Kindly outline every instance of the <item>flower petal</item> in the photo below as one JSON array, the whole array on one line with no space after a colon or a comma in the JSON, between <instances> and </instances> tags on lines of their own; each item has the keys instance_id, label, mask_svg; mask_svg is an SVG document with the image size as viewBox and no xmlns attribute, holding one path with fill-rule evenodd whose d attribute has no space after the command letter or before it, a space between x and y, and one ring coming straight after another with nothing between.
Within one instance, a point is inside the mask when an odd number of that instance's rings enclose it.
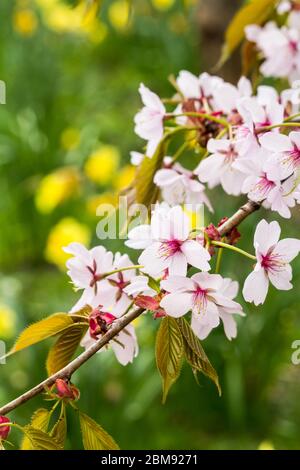
<instances>
[{"instance_id":1,"label":"flower petal","mask_svg":"<svg viewBox=\"0 0 300 470\"><path fill-rule=\"evenodd\" d=\"M243 289L243 293L244 299L248 302L252 302L256 305L263 304L266 298L268 290L269 282L268 278L263 268L256 271L254 271L246 278Z\"/></svg>"},{"instance_id":2,"label":"flower petal","mask_svg":"<svg viewBox=\"0 0 300 470\"><path fill-rule=\"evenodd\" d=\"M168 316L169 315L176 318L180 317L184 315L190 311L192 307L192 294L176 292L177 293L168 294L161 300L160 305L166 312Z\"/></svg>"}]
</instances>

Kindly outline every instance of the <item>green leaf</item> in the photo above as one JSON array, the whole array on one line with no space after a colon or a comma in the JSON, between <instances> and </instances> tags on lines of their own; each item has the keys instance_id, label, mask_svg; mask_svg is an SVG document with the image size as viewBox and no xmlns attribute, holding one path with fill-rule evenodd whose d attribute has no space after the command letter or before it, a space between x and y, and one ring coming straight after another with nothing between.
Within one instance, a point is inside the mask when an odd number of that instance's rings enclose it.
<instances>
[{"instance_id":1,"label":"green leaf","mask_svg":"<svg viewBox=\"0 0 300 470\"><path fill-rule=\"evenodd\" d=\"M176 321L179 328L183 336L184 340L184 347L185 357L187 361L191 366L194 373L201 372L209 378L214 382L218 390L220 397L221 395L221 389L217 373L214 368L211 364L199 340L194 333L189 324L184 318L178 318Z\"/></svg>"},{"instance_id":2,"label":"green leaf","mask_svg":"<svg viewBox=\"0 0 300 470\"><path fill-rule=\"evenodd\" d=\"M83 444L85 450L119 450L119 447L111 436L98 424L91 418L85 414L79 411L80 424L82 436Z\"/></svg>"},{"instance_id":3,"label":"green leaf","mask_svg":"<svg viewBox=\"0 0 300 470\"><path fill-rule=\"evenodd\" d=\"M64 403L62 401L62 405L61 414L58 420L53 427L51 431L50 435L58 444L61 448L64 448L67 432L67 424L66 411Z\"/></svg>"},{"instance_id":4,"label":"green leaf","mask_svg":"<svg viewBox=\"0 0 300 470\"><path fill-rule=\"evenodd\" d=\"M49 376L53 374L61 369L69 363L73 356L80 342L88 327L88 324L82 323L76 323L66 328L49 351L46 363L47 372Z\"/></svg>"},{"instance_id":5,"label":"green leaf","mask_svg":"<svg viewBox=\"0 0 300 470\"><path fill-rule=\"evenodd\" d=\"M166 155L166 141L167 140L163 139L158 146L152 158L145 157L140 166L138 167L135 180L136 202L144 205L147 207L156 202L158 195L158 188L153 181L155 173L161 168L164 156Z\"/></svg>"},{"instance_id":6,"label":"green leaf","mask_svg":"<svg viewBox=\"0 0 300 470\"><path fill-rule=\"evenodd\" d=\"M73 312L70 315L72 318L74 322L79 322L84 320L82 319L77 317L84 317L88 318L93 309L92 308L90 305L85 305L85 306L80 309L80 310Z\"/></svg>"},{"instance_id":7,"label":"green leaf","mask_svg":"<svg viewBox=\"0 0 300 470\"><path fill-rule=\"evenodd\" d=\"M65 313L56 313L42 320L31 325L24 330L20 335L14 346L11 351L11 354L24 349L45 339L55 335L63 331L63 330L74 323L71 316Z\"/></svg>"},{"instance_id":8,"label":"green leaf","mask_svg":"<svg viewBox=\"0 0 300 470\"><path fill-rule=\"evenodd\" d=\"M48 427L50 418L50 414L48 410L43 408L35 411L32 417L30 422L30 426L36 429L40 430L44 432L47 432ZM27 436L25 433L21 446L20 450L31 450L33 449L31 441Z\"/></svg>"},{"instance_id":9,"label":"green leaf","mask_svg":"<svg viewBox=\"0 0 300 470\"><path fill-rule=\"evenodd\" d=\"M163 390L163 396L162 401L165 403L169 390L178 378L180 374L183 355L183 340L181 332L174 318L166 316L162 320L157 334L156 343L156 361L158 369L162 378Z\"/></svg>"},{"instance_id":10,"label":"green leaf","mask_svg":"<svg viewBox=\"0 0 300 470\"><path fill-rule=\"evenodd\" d=\"M34 428L30 425L23 427L23 431L30 442L32 450L62 450L61 446L48 434L39 429Z\"/></svg>"},{"instance_id":11,"label":"green leaf","mask_svg":"<svg viewBox=\"0 0 300 470\"><path fill-rule=\"evenodd\" d=\"M278 0L251 0L238 11L227 28L225 35L225 42L219 64L220 67L229 58L232 53L239 45L245 36L244 31L245 27L250 24L262 24L271 14Z\"/></svg>"}]
</instances>

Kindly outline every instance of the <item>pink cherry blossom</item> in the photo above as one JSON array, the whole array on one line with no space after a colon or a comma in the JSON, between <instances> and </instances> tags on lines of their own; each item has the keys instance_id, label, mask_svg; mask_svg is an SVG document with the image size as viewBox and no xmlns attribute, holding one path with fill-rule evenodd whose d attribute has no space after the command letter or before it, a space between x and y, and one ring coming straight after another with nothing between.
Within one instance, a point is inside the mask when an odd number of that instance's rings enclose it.
<instances>
[{"instance_id":1,"label":"pink cherry blossom","mask_svg":"<svg viewBox=\"0 0 300 470\"><path fill-rule=\"evenodd\" d=\"M209 200L205 193L205 186L195 179L196 175L195 173L186 169L178 163L170 164L172 161L171 157L165 157L164 161L165 163L165 167L157 171L154 178L154 183L162 189L162 196L164 201L169 204L173 205L185 203L190 204L205 204L212 213L213 209Z\"/></svg>"},{"instance_id":2,"label":"pink cherry blossom","mask_svg":"<svg viewBox=\"0 0 300 470\"><path fill-rule=\"evenodd\" d=\"M243 290L243 295L246 301L252 302L256 305L263 304L266 298L270 281L278 290L288 290L292 288L291 280L292 278L292 271L289 263L297 256L300 250L300 240L290 238L284 239L279 241L281 229L277 221L269 223L265 220L261 220L257 226L254 237L254 245L256 252L257 262L252 273L246 279Z\"/></svg>"},{"instance_id":3,"label":"pink cherry blossom","mask_svg":"<svg viewBox=\"0 0 300 470\"><path fill-rule=\"evenodd\" d=\"M67 261L66 265L68 269L67 273L71 279L76 289L84 289L83 295L77 304L73 307L73 311L77 310L87 304L90 304L94 296L104 294L111 289L110 285L107 279L103 279L103 274L113 271L113 254L102 246L93 247L90 251L80 243L72 243L65 247L63 251L74 256Z\"/></svg>"},{"instance_id":4,"label":"pink cherry blossom","mask_svg":"<svg viewBox=\"0 0 300 470\"><path fill-rule=\"evenodd\" d=\"M238 151L234 142L227 139L210 139L207 146L207 150L213 154L201 161L195 172L199 177L200 181L208 183L208 187L212 188L220 183L226 193L236 195L240 194L245 177L244 173L235 168L234 164L239 156Z\"/></svg>"},{"instance_id":5,"label":"pink cherry blossom","mask_svg":"<svg viewBox=\"0 0 300 470\"><path fill-rule=\"evenodd\" d=\"M103 348L98 351L99 353L111 347L118 361L124 366L132 362L138 353L138 345L134 327L130 323L113 339L108 344L105 349ZM90 314L90 328L84 337L81 342L81 346L87 349L96 341L100 338L102 334L105 334L108 328L116 319L115 313L104 311L99 307Z\"/></svg>"},{"instance_id":6,"label":"pink cherry blossom","mask_svg":"<svg viewBox=\"0 0 300 470\"><path fill-rule=\"evenodd\" d=\"M163 138L163 122L166 112L165 107L158 96L142 84L141 83L139 90L144 106L141 111L138 112L135 117L135 131L138 136L148 141L146 153L148 157L152 157L160 140Z\"/></svg>"},{"instance_id":7,"label":"pink cherry blossom","mask_svg":"<svg viewBox=\"0 0 300 470\"><path fill-rule=\"evenodd\" d=\"M135 166L137 166L141 164L144 159L145 155L139 152L135 151L131 151L130 153L131 159L131 164Z\"/></svg>"},{"instance_id":8,"label":"pink cherry blossom","mask_svg":"<svg viewBox=\"0 0 300 470\"><path fill-rule=\"evenodd\" d=\"M260 138L260 142L263 148L267 149L269 151L273 152L282 166L286 177L290 176L293 172L299 170L300 166L300 131L292 131L288 136L283 134L266 133Z\"/></svg>"},{"instance_id":9,"label":"pink cherry blossom","mask_svg":"<svg viewBox=\"0 0 300 470\"><path fill-rule=\"evenodd\" d=\"M176 318L180 317L191 311L192 315L191 326L196 335L201 339L205 339L209 334L211 330L219 325L221 319L223 322L226 336L230 339L236 336L236 326L232 314L238 314L243 315L242 307L236 302L232 300L237 294L237 284L229 279L223 279L220 275L205 273L198 273L189 278L178 276L171 276L167 279L161 282L161 287L168 292L162 299L160 304L167 314Z\"/></svg>"},{"instance_id":10,"label":"pink cherry blossom","mask_svg":"<svg viewBox=\"0 0 300 470\"><path fill-rule=\"evenodd\" d=\"M261 65L260 70L264 76L283 77L288 77L291 83L300 76L300 51L299 49L300 35L298 30L294 28L288 28L284 26L280 28L273 22L269 22L265 26L261 27L254 25L247 26L245 30L247 38L256 44L258 48L263 54L265 60Z\"/></svg>"},{"instance_id":11,"label":"pink cherry blossom","mask_svg":"<svg viewBox=\"0 0 300 470\"><path fill-rule=\"evenodd\" d=\"M149 284L149 279L147 276L143 275L138 275L140 276L135 276L131 278L129 284L124 288L124 292L129 296L133 296L134 297L141 294L147 296L153 297L153 296L157 295L157 291L150 287Z\"/></svg>"},{"instance_id":12,"label":"pink cherry blossom","mask_svg":"<svg viewBox=\"0 0 300 470\"><path fill-rule=\"evenodd\" d=\"M269 151L261 149L255 158L241 159L237 167L247 175L243 184L242 191L248 194L248 198L256 202L262 202L265 207L277 212L284 218L291 218L290 208L295 207L295 197L293 193L294 183L294 179L285 180L285 176L284 169L281 167L273 156L267 153Z\"/></svg>"},{"instance_id":13,"label":"pink cherry blossom","mask_svg":"<svg viewBox=\"0 0 300 470\"><path fill-rule=\"evenodd\" d=\"M190 222L188 217L180 206L175 206L171 208L167 205L157 206L152 214L151 225L144 225L134 228L128 235L128 241L125 242L127 246L137 249L145 248L139 258L139 263L144 266L143 271L154 277L158 277L166 270L171 274L186 275L188 264L202 270L207 271L210 269L209 262L210 256L207 250L201 246L201 244L189 238L190 228Z\"/></svg>"}]
</instances>

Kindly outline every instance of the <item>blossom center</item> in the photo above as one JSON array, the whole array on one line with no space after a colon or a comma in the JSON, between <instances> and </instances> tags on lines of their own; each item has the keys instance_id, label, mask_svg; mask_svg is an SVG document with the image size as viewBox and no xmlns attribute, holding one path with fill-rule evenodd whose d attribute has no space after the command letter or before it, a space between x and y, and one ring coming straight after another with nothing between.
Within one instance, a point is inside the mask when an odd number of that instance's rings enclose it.
<instances>
[{"instance_id":1,"label":"blossom center","mask_svg":"<svg viewBox=\"0 0 300 470\"><path fill-rule=\"evenodd\" d=\"M255 187L255 192L258 192L262 197L266 197L271 190L272 189L276 186L274 182L268 179L266 174L264 173L261 177L257 183Z\"/></svg>"},{"instance_id":2,"label":"blossom center","mask_svg":"<svg viewBox=\"0 0 300 470\"><path fill-rule=\"evenodd\" d=\"M181 249L182 241L175 239L171 239L173 240L162 241L159 249L159 253L160 257L164 258L168 258L174 255L179 252L181 252Z\"/></svg>"},{"instance_id":3,"label":"blossom center","mask_svg":"<svg viewBox=\"0 0 300 470\"><path fill-rule=\"evenodd\" d=\"M265 255L261 255L261 259L260 261L261 267L265 269L265 270L274 274L280 272L284 267L286 263L285 263L280 255L272 252L272 250Z\"/></svg>"},{"instance_id":4,"label":"blossom center","mask_svg":"<svg viewBox=\"0 0 300 470\"><path fill-rule=\"evenodd\" d=\"M207 301L207 290L203 289L199 286L198 286L196 290L194 292L194 296L193 301L196 312L199 314L205 310L206 309Z\"/></svg>"},{"instance_id":5,"label":"blossom center","mask_svg":"<svg viewBox=\"0 0 300 470\"><path fill-rule=\"evenodd\" d=\"M295 144L293 150L286 152L287 158L286 160L285 158L285 162L289 162L295 167L296 167L300 166L300 150Z\"/></svg>"}]
</instances>

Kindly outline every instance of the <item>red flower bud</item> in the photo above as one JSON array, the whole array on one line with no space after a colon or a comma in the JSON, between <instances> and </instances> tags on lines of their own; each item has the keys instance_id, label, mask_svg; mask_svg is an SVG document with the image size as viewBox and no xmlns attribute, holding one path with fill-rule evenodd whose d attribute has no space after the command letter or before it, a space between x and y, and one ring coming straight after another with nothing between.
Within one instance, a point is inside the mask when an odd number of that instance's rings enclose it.
<instances>
[{"instance_id":1,"label":"red flower bud","mask_svg":"<svg viewBox=\"0 0 300 470\"><path fill-rule=\"evenodd\" d=\"M58 396L62 398L68 398L72 400L78 400L80 395L80 393L78 389L72 384L63 379L57 379L55 382L56 387Z\"/></svg>"},{"instance_id":2,"label":"red flower bud","mask_svg":"<svg viewBox=\"0 0 300 470\"><path fill-rule=\"evenodd\" d=\"M159 294L154 297L146 296L142 295L138 295L135 300L135 304L140 307L146 310L153 312L154 319L155 318L159 318L165 316L166 316L165 310L160 307L160 302L163 296L163 294Z\"/></svg>"},{"instance_id":3,"label":"red flower bud","mask_svg":"<svg viewBox=\"0 0 300 470\"><path fill-rule=\"evenodd\" d=\"M103 334L107 332L107 326L111 324L116 318L115 316L107 312L102 312L101 310L101 306L99 306L91 312L89 319L89 328L90 336L95 339L97 339L100 334Z\"/></svg>"},{"instance_id":4,"label":"red flower bud","mask_svg":"<svg viewBox=\"0 0 300 470\"><path fill-rule=\"evenodd\" d=\"M0 441L3 440L5 440L8 436L10 431L10 427L9 425L7 426L0 426ZM10 419L5 416L0 416L0 424L9 423L10 423Z\"/></svg>"}]
</instances>

